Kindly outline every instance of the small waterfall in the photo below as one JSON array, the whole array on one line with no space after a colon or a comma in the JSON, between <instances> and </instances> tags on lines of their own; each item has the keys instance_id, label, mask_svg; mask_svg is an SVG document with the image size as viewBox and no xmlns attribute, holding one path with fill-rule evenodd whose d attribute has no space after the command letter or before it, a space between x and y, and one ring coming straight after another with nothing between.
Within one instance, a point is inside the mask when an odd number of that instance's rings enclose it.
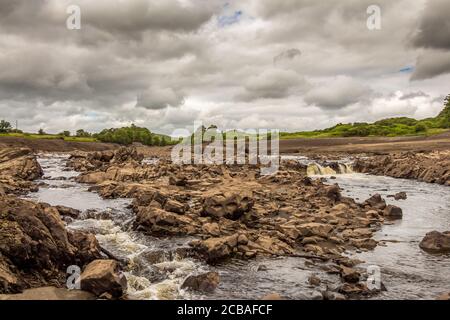
<instances>
[{"instance_id":1,"label":"small waterfall","mask_svg":"<svg viewBox=\"0 0 450 320\"><path fill-rule=\"evenodd\" d=\"M344 163L340 163L338 164L340 171L340 173L343 174L349 174L354 173L353 168L351 164Z\"/></svg>"},{"instance_id":2,"label":"small waterfall","mask_svg":"<svg viewBox=\"0 0 450 320\"><path fill-rule=\"evenodd\" d=\"M330 166L324 166L320 164L316 163L310 163L307 167L307 174L308 176L319 175L328 175L343 174L347 174L354 173L354 172L351 165L350 164L342 163L338 163L336 170Z\"/></svg>"},{"instance_id":3,"label":"small waterfall","mask_svg":"<svg viewBox=\"0 0 450 320\"><path fill-rule=\"evenodd\" d=\"M309 164L307 168L307 175L331 175L336 174L336 171L334 170L330 167L326 166L327 167L321 166L322 165L315 163L311 163L313 164Z\"/></svg>"}]
</instances>

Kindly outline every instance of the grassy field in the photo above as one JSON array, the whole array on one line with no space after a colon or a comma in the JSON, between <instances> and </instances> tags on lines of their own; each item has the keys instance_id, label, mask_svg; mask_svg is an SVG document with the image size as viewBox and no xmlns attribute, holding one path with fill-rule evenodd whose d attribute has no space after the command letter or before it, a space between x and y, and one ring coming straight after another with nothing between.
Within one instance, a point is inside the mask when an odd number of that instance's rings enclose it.
<instances>
[{"instance_id":1,"label":"grassy field","mask_svg":"<svg viewBox=\"0 0 450 320\"><path fill-rule=\"evenodd\" d=\"M84 142L94 142L98 141L94 138L88 137L67 137L59 135L44 134L42 135L37 134L21 133L0 133L0 137L4 136L9 137L17 137L29 139L59 139L67 141Z\"/></svg>"}]
</instances>

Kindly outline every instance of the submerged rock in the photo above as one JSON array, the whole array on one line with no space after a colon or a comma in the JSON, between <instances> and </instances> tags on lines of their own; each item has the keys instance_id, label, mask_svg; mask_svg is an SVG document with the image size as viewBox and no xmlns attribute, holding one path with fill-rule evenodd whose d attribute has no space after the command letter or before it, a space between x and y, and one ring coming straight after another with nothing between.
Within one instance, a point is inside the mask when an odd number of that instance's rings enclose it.
<instances>
[{"instance_id":1,"label":"submerged rock","mask_svg":"<svg viewBox=\"0 0 450 320\"><path fill-rule=\"evenodd\" d=\"M442 232L443 233L436 231L428 232L419 245L421 249L433 253L450 253L450 231Z\"/></svg>"}]
</instances>

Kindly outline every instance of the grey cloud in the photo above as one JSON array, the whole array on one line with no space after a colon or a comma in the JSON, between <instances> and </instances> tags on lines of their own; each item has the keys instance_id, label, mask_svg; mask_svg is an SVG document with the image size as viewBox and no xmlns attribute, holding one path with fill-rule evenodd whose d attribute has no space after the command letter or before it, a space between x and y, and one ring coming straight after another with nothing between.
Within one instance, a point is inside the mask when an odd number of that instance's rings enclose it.
<instances>
[{"instance_id":1,"label":"grey cloud","mask_svg":"<svg viewBox=\"0 0 450 320\"><path fill-rule=\"evenodd\" d=\"M412 92L404 94L400 97L400 100L405 100L412 99L420 97L429 97L431 96L427 94L422 91L417 91L419 92Z\"/></svg>"},{"instance_id":2,"label":"grey cloud","mask_svg":"<svg viewBox=\"0 0 450 320\"><path fill-rule=\"evenodd\" d=\"M368 99L372 92L370 88L351 78L343 76L339 76L329 82L323 83L317 85L305 95L304 99L308 104L312 104L325 109L336 109L343 108L349 105Z\"/></svg>"},{"instance_id":3,"label":"grey cloud","mask_svg":"<svg viewBox=\"0 0 450 320\"><path fill-rule=\"evenodd\" d=\"M291 48L291 49L286 50L275 56L273 60L275 65L281 61L286 60L292 60L301 55L301 51L300 50L295 48Z\"/></svg>"},{"instance_id":4,"label":"grey cloud","mask_svg":"<svg viewBox=\"0 0 450 320\"><path fill-rule=\"evenodd\" d=\"M185 102L184 97L182 93L175 90L171 88L167 88L155 86L151 86L150 88L138 95L137 100L136 106L155 110L162 109L166 108L170 106L175 107L181 106Z\"/></svg>"},{"instance_id":5,"label":"grey cloud","mask_svg":"<svg viewBox=\"0 0 450 320\"><path fill-rule=\"evenodd\" d=\"M449 18L450 8L450 1L446 0L429 0L425 9L425 12L420 23L419 30L413 39L413 44L418 47L450 50L450 22Z\"/></svg>"},{"instance_id":6,"label":"grey cloud","mask_svg":"<svg viewBox=\"0 0 450 320\"><path fill-rule=\"evenodd\" d=\"M237 95L235 99L249 102L260 99L279 99L284 98L292 94L297 90L297 93L309 85L305 79L295 72L290 70L274 69L264 70L261 74L249 77L244 84L244 92Z\"/></svg>"},{"instance_id":7,"label":"grey cloud","mask_svg":"<svg viewBox=\"0 0 450 320\"><path fill-rule=\"evenodd\" d=\"M429 79L443 74L450 73L450 53L445 51L428 50L424 53L418 57L415 71L411 77L411 80L420 80Z\"/></svg>"}]
</instances>

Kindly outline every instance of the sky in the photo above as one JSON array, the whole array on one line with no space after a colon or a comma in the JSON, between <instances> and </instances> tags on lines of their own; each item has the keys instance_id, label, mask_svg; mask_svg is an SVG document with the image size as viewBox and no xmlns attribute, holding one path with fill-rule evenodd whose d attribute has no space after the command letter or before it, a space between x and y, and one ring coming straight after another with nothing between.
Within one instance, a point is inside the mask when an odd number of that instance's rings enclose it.
<instances>
[{"instance_id":1,"label":"sky","mask_svg":"<svg viewBox=\"0 0 450 320\"><path fill-rule=\"evenodd\" d=\"M325 128L339 123L375 121L382 118L400 116L420 118L434 116L442 109L445 96L450 93L450 0L348 0L336 1L298 0L247 0L243 1L193 0L0 0L0 117L14 124L18 120L20 129L34 133L41 128L48 132L83 129L91 132L134 124L161 133L172 134L180 129L192 129L195 121L207 125L214 124L223 129L278 129L284 131L299 131ZM366 9L375 3L381 10L380 29L367 28L367 20L373 16ZM67 29L67 20L72 21L72 11L67 11L70 4L80 7L80 29Z\"/></svg>"}]
</instances>

